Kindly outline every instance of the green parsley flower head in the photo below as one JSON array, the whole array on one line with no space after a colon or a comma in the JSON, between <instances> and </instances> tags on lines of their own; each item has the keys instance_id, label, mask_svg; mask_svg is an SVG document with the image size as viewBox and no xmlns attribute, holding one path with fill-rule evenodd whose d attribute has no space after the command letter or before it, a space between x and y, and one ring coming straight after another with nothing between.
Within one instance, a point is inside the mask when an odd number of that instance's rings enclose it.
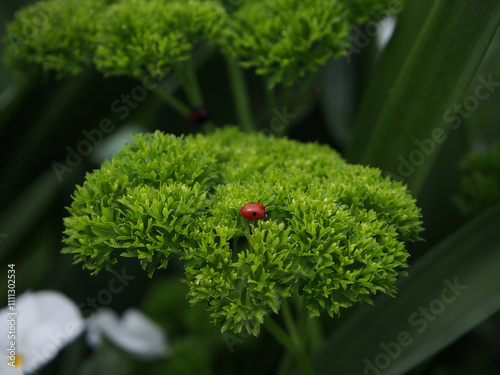
<instances>
[{"instance_id":1,"label":"green parsley flower head","mask_svg":"<svg viewBox=\"0 0 500 375\"><path fill-rule=\"evenodd\" d=\"M271 312L278 313L281 304L295 294L302 295L311 317L325 312L332 316L357 302L371 302L372 296L379 292L391 295L395 292L394 282L407 266L406 241L416 240L421 229L420 212L405 186L382 176L378 169L346 164L330 147L256 134L241 133L233 128L226 128L205 136L177 137L160 133L137 135L110 161L106 161L100 169L88 174L83 185L77 187L65 224L65 253L72 253L76 261L95 273L104 268L110 269L120 256L136 258L151 276L156 268L166 268L173 256L183 262L185 271L184 281L190 288L188 298L194 304L206 302L213 321L222 325L222 331L258 333L265 316ZM248 221L239 215L240 207L249 202L260 202L267 208L267 215L263 220Z\"/></svg>"}]
</instances>

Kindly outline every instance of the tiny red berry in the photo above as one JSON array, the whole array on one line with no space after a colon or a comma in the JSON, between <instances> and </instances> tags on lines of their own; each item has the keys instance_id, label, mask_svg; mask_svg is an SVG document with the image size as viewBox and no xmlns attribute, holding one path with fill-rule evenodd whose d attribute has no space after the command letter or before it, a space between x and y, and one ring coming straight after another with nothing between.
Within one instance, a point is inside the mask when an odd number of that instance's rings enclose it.
<instances>
[{"instance_id":1,"label":"tiny red berry","mask_svg":"<svg viewBox=\"0 0 500 375\"><path fill-rule=\"evenodd\" d=\"M313 100L317 99L319 95L319 90L315 88L311 89L310 95Z\"/></svg>"},{"instance_id":2,"label":"tiny red berry","mask_svg":"<svg viewBox=\"0 0 500 375\"><path fill-rule=\"evenodd\" d=\"M244 205L240 210L240 215L245 219L254 221L256 220L263 219L266 215L266 210L263 204L261 203L255 203L251 202Z\"/></svg>"}]
</instances>

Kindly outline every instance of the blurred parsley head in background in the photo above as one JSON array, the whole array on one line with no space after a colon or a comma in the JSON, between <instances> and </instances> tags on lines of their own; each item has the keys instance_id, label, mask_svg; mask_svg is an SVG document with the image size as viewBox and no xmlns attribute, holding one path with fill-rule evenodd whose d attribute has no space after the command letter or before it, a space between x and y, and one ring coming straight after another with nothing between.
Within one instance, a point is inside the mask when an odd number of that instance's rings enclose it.
<instances>
[{"instance_id":1,"label":"blurred parsley head in background","mask_svg":"<svg viewBox=\"0 0 500 375\"><path fill-rule=\"evenodd\" d=\"M182 64L190 60L193 52L201 43L205 43L236 59L243 67L254 68L257 74L264 76L269 86L280 84L290 85L310 72L316 72L330 57L346 55L350 40L350 31L356 24L400 11L403 1L373 0L346 1L310 0L241 1L234 7L224 1L208 0L123 0L119 1L103 0L44 0L23 8L8 26L9 41L6 56L6 64L22 72L35 65L62 75L79 73L85 66L93 66L105 75L119 75L142 76L146 73L156 75L167 74L171 69L179 70Z\"/></svg>"},{"instance_id":2,"label":"blurred parsley head in background","mask_svg":"<svg viewBox=\"0 0 500 375\"><path fill-rule=\"evenodd\" d=\"M500 140L497 140L486 150L482 152L474 151L465 156L459 164L459 169L461 173L460 191L458 195L454 197L457 205L462 212L467 215L477 215L500 202Z\"/></svg>"}]
</instances>

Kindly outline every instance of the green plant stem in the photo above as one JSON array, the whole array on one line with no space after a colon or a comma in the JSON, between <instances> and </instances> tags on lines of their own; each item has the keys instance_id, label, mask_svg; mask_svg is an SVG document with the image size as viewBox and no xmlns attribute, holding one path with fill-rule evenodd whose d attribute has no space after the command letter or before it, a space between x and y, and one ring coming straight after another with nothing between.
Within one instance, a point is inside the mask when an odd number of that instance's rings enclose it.
<instances>
[{"instance_id":1,"label":"green plant stem","mask_svg":"<svg viewBox=\"0 0 500 375\"><path fill-rule=\"evenodd\" d=\"M296 106L305 104L311 102L312 98L312 90L315 88L314 85L317 81L317 74L315 73L311 73L307 75L307 76L300 85L299 88L299 95L295 96L298 97L300 101L299 103L294 103Z\"/></svg>"},{"instance_id":2,"label":"green plant stem","mask_svg":"<svg viewBox=\"0 0 500 375\"><path fill-rule=\"evenodd\" d=\"M165 103L175 110L184 117L188 118L190 111L190 110L188 106L174 96L164 91L161 86L159 86L155 89L155 93L164 100Z\"/></svg>"},{"instance_id":3,"label":"green plant stem","mask_svg":"<svg viewBox=\"0 0 500 375\"><path fill-rule=\"evenodd\" d=\"M291 108L291 104L292 88L289 86L285 86L283 87L282 96L282 101L281 99L282 106L290 106L287 108Z\"/></svg>"},{"instance_id":4,"label":"green plant stem","mask_svg":"<svg viewBox=\"0 0 500 375\"><path fill-rule=\"evenodd\" d=\"M193 59L189 59L187 63L187 76L192 93L192 99L194 107L199 107L205 105L201 91L196 74L196 71L193 63Z\"/></svg>"},{"instance_id":5,"label":"green plant stem","mask_svg":"<svg viewBox=\"0 0 500 375\"><path fill-rule=\"evenodd\" d=\"M273 88L266 87L266 94L270 111L272 111L273 108L277 108L278 105L277 101L276 94Z\"/></svg>"},{"instance_id":6,"label":"green plant stem","mask_svg":"<svg viewBox=\"0 0 500 375\"><path fill-rule=\"evenodd\" d=\"M197 94L191 78L186 73L183 66L180 64L173 64L173 68L179 77L188 100L190 104L193 108L201 106L201 101L199 97L199 93Z\"/></svg>"},{"instance_id":7,"label":"green plant stem","mask_svg":"<svg viewBox=\"0 0 500 375\"><path fill-rule=\"evenodd\" d=\"M300 337L297 330L290 308L288 304L282 304L281 309L286 327L290 335L290 336L294 343L297 347L301 346Z\"/></svg>"},{"instance_id":8,"label":"green plant stem","mask_svg":"<svg viewBox=\"0 0 500 375\"><path fill-rule=\"evenodd\" d=\"M296 296L294 300L298 314L297 321L298 319L298 329L299 337L304 346L311 352L315 352L319 348L323 341L322 333L319 318L310 318L310 317L304 304L304 298L301 296Z\"/></svg>"},{"instance_id":9,"label":"green plant stem","mask_svg":"<svg viewBox=\"0 0 500 375\"><path fill-rule=\"evenodd\" d=\"M300 371L302 375L314 375L314 371L310 361L307 355L301 346L297 345L283 329L273 320L273 319L269 318L265 320L264 325L268 330L288 351L294 355L299 367Z\"/></svg>"},{"instance_id":10,"label":"green plant stem","mask_svg":"<svg viewBox=\"0 0 500 375\"><path fill-rule=\"evenodd\" d=\"M256 131L256 127L252 116L248 94L243 74L234 57L228 57L226 58L228 69L229 79L236 108L239 122L243 130L249 132Z\"/></svg>"},{"instance_id":11,"label":"green plant stem","mask_svg":"<svg viewBox=\"0 0 500 375\"><path fill-rule=\"evenodd\" d=\"M288 351L293 352L295 351L295 348L290 340L288 334L270 317L265 320L264 325L273 336L285 347Z\"/></svg>"},{"instance_id":12,"label":"green plant stem","mask_svg":"<svg viewBox=\"0 0 500 375\"><path fill-rule=\"evenodd\" d=\"M310 348L311 352L314 352L320 348L323 342L323 337L319 318L310 318L305 314L306 323L304 326L305 334L306 332L310 342Z\"/></svg>"},{"instance_id":13,"label":"green plant stem","mask_svg":"<svg viewBox=\"0 0 500 375\"><path fill-rule=\"evenodd\" d=\"M276 371L276 375L287 375L291 373L292 373L294 359L292 355L289 351L286 351L281 358L278 366Z\"/></svg>"}]
</instances>

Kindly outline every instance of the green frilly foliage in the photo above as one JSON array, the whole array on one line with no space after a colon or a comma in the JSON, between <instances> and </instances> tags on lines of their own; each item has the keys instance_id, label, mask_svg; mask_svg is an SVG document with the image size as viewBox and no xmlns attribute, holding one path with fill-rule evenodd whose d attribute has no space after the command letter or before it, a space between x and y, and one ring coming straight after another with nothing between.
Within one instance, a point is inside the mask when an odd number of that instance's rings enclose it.
<instances>
[{"instance_id":1,"label":"green frilly foliage","mask_svg":"<svg viewBox=\"0 0 500 375\"><path fill-rule=\"evenodd\" d=\"M206 306L214 322L221 324L223 331L258 333L265 316L279 311L281 304L294 295L302 295L311 317L325 312L332 316L357 302L371 302L372 296L379 292L393 295L396 290L394 282L407 266L406 241L416 240L421 229L420 212L405 186L382 176L378 169L347 164L329 147L255 134L241 133L232 127L208 135L177 137L159 132L135 136L135 143L129 143L110 161L106 161L100 169L88 174L83 185L77 187L65 224L64 252L73 254L75 262L96 273L102 269L110 269L120 256L136 258L151 276L156 268L166 268L171 258L177 258L184 264L185 276L183 280L190 288L188 299L193 303ZM264 220L248 221L239 215L239 209L248 202L262 202L269 212Z\"/></svg>"},{"instance_id":2,"label":"green frilly foliage","mask_svg":"<svg viewBox=\"0 0 500 375\"><path fill-rule=\"evenodd\" d=\"M459 169L461 173L460 193L455 197L455 201L460 210L467 215L475 215L480 213L500 202L500 140L497 140L486 152L470 152L459 164Z\"/></svg>"},{"instance_id":3,"label":"green frilly foliage","mask_svg":"<svg viewBox=\"0 0 500 375\"><path fill-rule=\"evenodd\" d=\"M128 75L141 77L145 74L166 74L192 58L192 53L200 43L207 43L239 61L242 66L254 68L258 74L265 76L269 85L291 84L307 73L316 71L329 57L344 55L350 42L349 31L355 24L399 11L403 0L243 0L233 7L227 0L43 0L22 9L8 26L6 60L9 66L22 71L33 64L47 70L55 70L59 75L76 74L84 67L94 66L105 75Z\"/></svg>"},{"instance_id":4,"label":"green frilly foliage","mask_svg":"<svg viewBox=\"0 0 500 375\"><path fill-rule=\"evenodd\" d=\"M80 72L84 66L88 66L92 64L95 47L95 36L97 31L98 19L111 0L51 0L36 2L17 12L14 20L7 25L7 34L4 40L6 44L5 59L6 63L14 69L23 72L30 70L34 67L41 67L45 70L52 70L57 72L61 75L76 74Z\"/></svg>"}]
</instances>

